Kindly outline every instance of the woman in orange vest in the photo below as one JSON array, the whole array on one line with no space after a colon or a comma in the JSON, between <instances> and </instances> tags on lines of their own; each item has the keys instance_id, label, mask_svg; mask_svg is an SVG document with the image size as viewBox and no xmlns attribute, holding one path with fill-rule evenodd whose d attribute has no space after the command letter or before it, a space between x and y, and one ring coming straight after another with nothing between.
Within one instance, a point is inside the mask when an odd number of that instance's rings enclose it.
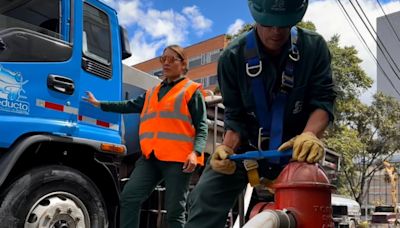
<instances>
[{"instance_id":1,"label":"woman in orange vest","mask_svg":"<svg viewBox=\"0 0 400 228\"><path fill-rule=\"evenodd\" d=\"M204 156L202 152L205 146L207 137L206 110L203 96L201 92L201 85L184 77L187 71L188 60L183 48L177 45L172 45L165 48L160 59L165 79L158 85L136 99L117 102L98 101L89 91L85 100L104 111L124 113L141 113L139 131L140 143L142 155L135 164L135 168L125 186L121 195L121 222L120 227L127 228L138 228L141 204L148 198L154 189L161 181L165 181L166 192L165 203L167 211L168 228L182 228L185 222L186 201L190 177L197 165L203 165Z\"/></svg>"}]
</instances>

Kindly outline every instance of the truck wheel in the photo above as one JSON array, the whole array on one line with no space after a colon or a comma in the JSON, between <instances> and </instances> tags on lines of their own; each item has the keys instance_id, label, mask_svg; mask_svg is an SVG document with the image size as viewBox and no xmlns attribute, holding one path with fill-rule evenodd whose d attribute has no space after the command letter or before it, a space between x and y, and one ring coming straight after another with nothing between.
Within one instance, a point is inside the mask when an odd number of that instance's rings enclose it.
<instances>
[{"instance_id":1,"label":"truck wheel","mask_svg":"<svg viewBox=\"0 0 400 228\"><path fill-rule=\"evenodd\" d=\"M106 209L105 204L98 189L85 175L76 170L62 166L47 166L34 169L26 173L10 185L1 197L0 216L2 227L17 228L77 228L106 227L108 226Z\"/></svg>"}]
</instances>

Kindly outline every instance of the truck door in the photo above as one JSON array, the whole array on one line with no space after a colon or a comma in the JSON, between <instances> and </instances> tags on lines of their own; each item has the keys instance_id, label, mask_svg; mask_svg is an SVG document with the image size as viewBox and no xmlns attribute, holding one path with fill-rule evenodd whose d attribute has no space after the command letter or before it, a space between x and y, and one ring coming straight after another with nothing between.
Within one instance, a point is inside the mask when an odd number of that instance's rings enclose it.
<instances>
[{"instance_id":1,"label":"truck door","mask_svg":"<svg viewBox=\"0 0 400 228\"><path fill-rule=\"evenodd\" d=\"M120 29L118 25L116 12L109 7L98 1L86 0L83 4L82 45L82 54L80 74L81 76L81 87L80 92L83 97L86 91L90 91L100 100L105 100L114 101L121 100L122 94L122 62ZM120 129L121 115L119 114L104 112L81 100L78 119L79 131L77 136L102 141L117 143L121 143Z\"/></svg>"},{"instance_id":2,"label":"truck door","mask_svg":"<svg viewBox=\"0 0 400 228\"><path fill-rule=\"evenodd\" d=\"M73 135L76 129L79 99L79 86L81 51L74 47L74 27L71 23L74 12L71 8L71 0L0 0L0 127L0 147L8 147L17 137L30 132L49 132L62 135Z\"/></svg>"}]
</instances>

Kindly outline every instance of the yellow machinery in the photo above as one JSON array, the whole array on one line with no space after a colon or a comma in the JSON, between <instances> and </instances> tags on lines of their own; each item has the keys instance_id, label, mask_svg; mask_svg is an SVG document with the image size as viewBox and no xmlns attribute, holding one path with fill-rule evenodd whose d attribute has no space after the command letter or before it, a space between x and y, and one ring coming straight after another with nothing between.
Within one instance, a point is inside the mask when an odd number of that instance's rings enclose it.
<instances>
[{"instance_id":1,"label":"yellow machinery","mask_svg":"<svg viewBox=\"0 0 400 228\"><path fill-rule=\"evenodd\" d=\"M385 179L385 180L391 184L391 189L392 205L396 214L396 217L395 224L399 224L398 217L398 212L399 212L397 208L398 196L397 194L398 190L398 183L397 185L398 180L398 176L396 168L388 162L384 160L383 165L386 172Z\"/></svg>"}]
</instances>

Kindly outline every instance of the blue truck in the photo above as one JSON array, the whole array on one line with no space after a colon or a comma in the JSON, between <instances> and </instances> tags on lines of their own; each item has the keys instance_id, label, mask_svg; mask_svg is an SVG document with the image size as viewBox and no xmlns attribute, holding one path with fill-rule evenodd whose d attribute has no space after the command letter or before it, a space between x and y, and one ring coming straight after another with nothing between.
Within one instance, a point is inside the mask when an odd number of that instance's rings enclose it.
<instances>
[{"instance_id":1,"label":"blue truck","mask_svg":"<svg viewBox=\"0 0 400 228\"><path fill-rule=\"evenodd\" d=\"M93 107L81 99L88 90L95 93L98 98L108 100L120 100L136 96L157 83L158 79L123 65L122 60L131 56L126 31L119 25L116 11L98 0L0 0L0 227L27 227L31 228L48 227L118 227L118 208L121 179L127 176L131 164L123 162L128 150L133 154L139 151L137 136L138 114L124 117L118 114L106 113Z\"/></svg>"}]
</instances>

